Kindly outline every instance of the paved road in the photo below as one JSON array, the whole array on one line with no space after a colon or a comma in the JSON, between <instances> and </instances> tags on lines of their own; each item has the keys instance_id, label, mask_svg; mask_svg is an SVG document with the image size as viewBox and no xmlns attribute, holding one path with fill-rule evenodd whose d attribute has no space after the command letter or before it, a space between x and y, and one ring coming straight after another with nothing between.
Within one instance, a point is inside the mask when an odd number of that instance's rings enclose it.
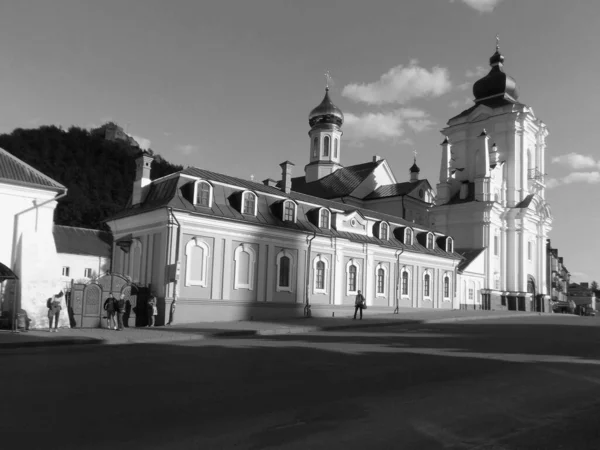
<instances>
[{"instance_id":1,"label":"paved road","mask_svg":"<svg viewBox=\"0 0 600 450\"><path fill-rule=\"evenodd\" d=\"M3 448L40 449L329 449L483 449L487 450L554 449L600 449L600 318L566 318L558 316L430 325L418 325L300 335L194 341L184 343L7 350L0 353L0 440Z\"/></svg>"}]
</instances>

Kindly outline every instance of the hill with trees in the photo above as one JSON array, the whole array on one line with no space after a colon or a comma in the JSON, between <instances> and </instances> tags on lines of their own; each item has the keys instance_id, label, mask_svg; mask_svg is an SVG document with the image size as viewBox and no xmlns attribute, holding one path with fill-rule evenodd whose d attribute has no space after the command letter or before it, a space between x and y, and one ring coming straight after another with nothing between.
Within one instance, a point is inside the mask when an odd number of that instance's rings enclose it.
<instances>
[{"instance_id":1,"label":"hill with trees","mask_svg":"<svg viewBox=\"0 0 600 450\"><path fill-rule=\"evenodd\" d=\"M77 127L71 127L67 130L54 126L42 126L36 129L15 129L9 134L0 134L0 147L68 188L68 195L59 202L55 212L55 224L97 229L105 229L103 221L124 207L127 203L130 196L135 175L135 159L140 150L135 141L117 140L106 140L106 127L115 125L110 123L96 129L88 130ZM183 169L183 167L171 164L156 154L151 169L151 178L155 179Z\"/></svg>"}]
</instances>

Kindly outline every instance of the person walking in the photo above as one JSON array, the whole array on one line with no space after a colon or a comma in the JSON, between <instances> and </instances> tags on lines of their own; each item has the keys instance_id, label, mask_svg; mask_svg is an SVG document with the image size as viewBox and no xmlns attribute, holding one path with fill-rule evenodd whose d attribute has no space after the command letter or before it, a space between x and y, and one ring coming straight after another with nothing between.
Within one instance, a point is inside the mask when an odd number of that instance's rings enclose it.
<instances>
[{"instance_id":1,"label":"person walking","mask_svg":"<svg viewBox=\"0 0 600 450\"><path fill-rule=\"evenodd\" d=\"M63 291L61 290L58 294L54 295L47 300L48 313L49 325L49 332L58 332L58 325L60 314L61 309L62 311L62 304L61 300L63 296ZM54 320L54 330L51 328Z\"/></svg>"},{"instance_id":2,"label":"person walking","mask_svg":"<svg viewBox=\"0 0 600 450\"><path fill-rule=\"evenodd\" d=\"M357 315L357 313L360 309L360 320L362 320L363 313L363 309L366 308L366 303L365 299L360 290L358 290L355 300L355 310L353 320L355 320Z\"/></svg>"},{"instance_id":3,"label":"person walking","mask_svg":"<svg viewBox=\"0 0 600 450\"><path fill-rule=\"evenodd\" d=\"M124 294L120 294L120 298L116 301L116 308L118 328L117 329L118 331L122 331L124 326L123 325L123 318L125 310L126 303L125 300L125 296Z\"/></svg>"},{"instance_id":4,"label":"person walking","mask_svg":"<svg viewBox=\"0 0 600 450\"><path fill-rule=\"evenodd\" d=\"M107 316L107 328L117 330L117 321L115 316L116 312L116 305L117 301L114 297L112 293L111 293L104 303L103 307L106 312Z\"/></svg>"},{"instance_id":5,"label":"person walking","mask_svg":"<svg viewBox=\"0 0 600 450\"><path fill-rule=\"evenodd\" d=\"M147 318L148 322L147 327L153 327L155 323L155 317L157 314L157 301L155 296L152 292L151 295L149 299L148 298L147 309Z\"/></svg>"}]
</instances>

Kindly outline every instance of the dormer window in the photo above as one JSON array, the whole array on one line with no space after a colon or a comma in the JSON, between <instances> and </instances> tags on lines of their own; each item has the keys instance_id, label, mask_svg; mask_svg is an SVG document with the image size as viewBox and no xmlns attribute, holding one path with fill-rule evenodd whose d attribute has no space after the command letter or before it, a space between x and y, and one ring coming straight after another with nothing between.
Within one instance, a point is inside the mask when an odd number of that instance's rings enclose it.
<instances>
[{"instance_id":1,"label":"dormer window","mask_svg":"<svg viewBox=\"0 0 600 450\"><path fill-rule=\"evenodd\" d=\"M330 227L330 212L327 208L323 208L320 210L319 217L319 227L325 229L329 229Z\"/></svg>"},{"instance_id":2,"label":"dormer window","mask_svg":"<svg viewBox=\"0 0 600 450\"><path fill-rule=\"evenodd\" d=\"M389 232L389 225L385 222L381 222L379 228L379 239L384 240L388 240Z\"/></svg>"},{"instance_id":3,"label":"dormer window","mask_svg":"<svg viewBox=\"0 0 600 450\"><path fill-rule=\"evenodd\" d=\"M414 234L412 229L407 227L404 232L404 243L407 245L413 245L413 238Z\"/></svg>"},{"instance_id":4,"label":"dormer window","mask_svg":"<svg viewBox=\"0 0 600 450\"><path fill-rule=\"evenodd\" d=\"M429 249L433 249L434 247L434 237L432 233L428 233L427 235L426 248Z\"/></svg>"},{"instance_id":5,"label":"dormer window","mask_svg":"<svg viewBox=\"0 0 600 450\"><path fill-rule=\"evenodd\" d=\"M205 181L200 181L196 183L195 190L195 205L197 206L212 207L213 188L211 184Z\"/></svg>"},{"instance_id":6,"label":"dormer window","mask_svg":"<svg viewBox=\"0 0 600 450\"><path fill-rule=\"evenodd\" d=\"M256 195L252 192L248 191L243 193L242 200L242 213L245 214L252 215L256 216L257 212L257 200Z\"/></svg>"},{"instance_id":7,"label":"dormer window","mask_svg":"<svg viewBox=\"0 0 600 450\"><path fill-rule=\"evenodd\" d=\"M283 213L283 221L290 222L295 222L296 214L296 206L294 202L288 200L284 202Z\"/></svg>"},{"instance_id":8,"label":"dormer window","mask_svg":"<svg viewBox=\"0 0 600 450\"><path fill-rule=\"evenodd\" d=\"M454 246L453 239L450 237L449 236L446 240L446 252L451 253L455 252L454 251Z\"/></svg>"}]
</instances>

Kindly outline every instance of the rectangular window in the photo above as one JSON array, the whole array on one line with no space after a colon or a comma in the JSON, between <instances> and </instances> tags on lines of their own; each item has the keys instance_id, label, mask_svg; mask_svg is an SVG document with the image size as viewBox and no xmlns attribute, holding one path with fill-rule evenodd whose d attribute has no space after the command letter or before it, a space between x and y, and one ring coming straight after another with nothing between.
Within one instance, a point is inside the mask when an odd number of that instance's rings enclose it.
<instances>
[{"instance_id":1,"label":"rectangular window","mask_svg":"<svg viewBox=\"0 0 600 450\"><path fill-rule=\"evenodd\" d=\"M471 289L470 287L469 291L468 296L469 294L469 300L474 300L474 289Z\"/></svg>"},{"instance_id":2,"label":"rectangular window","mask_svg":"<svg viewBox=\"0 0 600 450\"><path fill-rule=\"evenodd\" d=\"M499 254L499 237L495 235L494 237L493 244L494 256L498 256Z\"/></svg>"},{"instance_id":3,"label":"rectangular window","mask_svg":"<svg viewBox=\"0 0 600 450\"><path fill-rule=\"evenodd\" d=\"M62 269L62 275L68 277L70 276L70 267L64 266Z\"/></svg>"},{"instance_id":4,"label":"rectangular window","mask_svg":"<svg viewBox=\"0 0 600 450\"><path fill-rule=\"evenodd\" d=\"M351 292L356 292L357 290L356 285L357 287L357 270L356 266L353 265L349 267L348 276L348 291Z\"/></svg>"},{"instance_id":5,"label":"rectangular window","mask_svg":"<svg viewBox=\"0 0 600 450\"><path fill-rule=\"evenodd\" d=\"M319 261L316 266L316 289L320 290L324 290L325 286L324 287L325 281L325 266L324 262L320 261Z\"/></svg>"},{"instance_id":6,"label":"rectangular window","mask_svg":"<svg viewBox=\"0 0 600 450\"><path fill-rule=\"evenodd\" d=\"M92 269L90 268L85 268L84 271L84 277L88 278L92 278Z\"/></svg>"},{"instance_id":7,"label":"rectangular window","mask_svg":"<svg viewBox=\"0 0 600 450\"><path fill-rule=\"evenodd\" d=\"M385 273L384 269L380 268L377 273L377 294L384 294L385 292Z\"/></svg>"},{"instance_id":8,"label":"rectangular window","mask_svg":"<svg viewBox=\"0 0 600 450\"><path fill-rule=\"evenodd\" d=\"M291 202L286 202L285 204L284 217L284 221L287 221L294 222L294 204Z\"/></svg>"},{"instance_id":9,"label":"rectangular window","mask_svg":"<svg viewBox=\"0 0 600 450\"><path fill-rule=\"evenodd\" d=\"M254 215L255 205L255 196L251 193L246 193L244 196L244 202L243 213L246 214L250 214Z\"/></svg>"},{"instance_id":10,"label":"rectangular window","mask_svg":"<svg viewBox=\"0 0 600 450\"><path fill-rule=\"evenodd\" d=\"M199 184L199 187L197 203L198 204L202 206L210 206L210 185L204 182Z\"/></svg>"},{"instance_id":11,"label":"rectangular window","mask_svg":"<svg viewBox=\"0 0 600 450\"><path fill-rule=\"evenodd\" d=\"M449 298L450 296L450 287L449 278L445 277L447 278L444 278L444 298Z\"/></svg>"},{"instance_id":12,"label":"rectangular window","mask_svg":"<svg viewBox=\"0 0 600 450\"><path fill-rule=\"evenodd\" d=\"M427 273L424 278L424 297L430 297L430 277Z\"/></svg>"},{"instance_id":13,"label":"rectangular window","mask_svg":"<svg viewBox=\"0 0 600 450\"><path fill-rule=\"evenodd\" d=\"M406 271L402 273L402 286L401 295L408 295L408 283L409 279L408 272L406 272Z\"/></svg>"},{"instance_id":14,"label":"rectangular window","mask_svg":"<svg viewBox=\"0 0 600 450\"><path fill-rule=\"evenodd\" d=\"M329 211L325 209L322 209L320 213L320 225L318 225L322 228L328 229L329 227Z\"/></svg>"},{"instance_id":15,"label":"rectangular window","mask_svg":"<svg viewBox=\"0 0 600 450\"><path fill-rule=\"evenodd\" d=\"M290 260L287 256L283 256L280 260L279 287L290 287Z\"/></svg>"}]
</instances>

